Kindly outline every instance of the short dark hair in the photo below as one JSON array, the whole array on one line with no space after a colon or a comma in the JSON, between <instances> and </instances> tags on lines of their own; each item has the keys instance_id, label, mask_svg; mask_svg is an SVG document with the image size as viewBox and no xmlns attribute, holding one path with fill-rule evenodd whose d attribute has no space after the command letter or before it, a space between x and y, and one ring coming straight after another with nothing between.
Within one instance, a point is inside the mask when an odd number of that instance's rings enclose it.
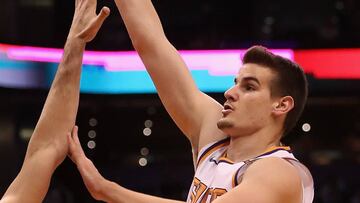
<instances>
[{"instance_id":1,"label":"short dark hair","mask_svg":"<svg viewBox=\"0 0 360 203\"><path fill-rule=\"evenodd\" d=\"M243 64L252 63L257 64L269 68L275 72L277 76L273 80L270 85L271 96L291 96L294 100L294 107L287 115L284 124L284 132L283 136L287 135L294 127L299 119L302 113L307 99L308 91L308 87L306 77L301 67L296 63L286 58L276 55L271 52L266 48L261 46L253 46L247 50L243 57Z\"/></svg>"}]
</instances>

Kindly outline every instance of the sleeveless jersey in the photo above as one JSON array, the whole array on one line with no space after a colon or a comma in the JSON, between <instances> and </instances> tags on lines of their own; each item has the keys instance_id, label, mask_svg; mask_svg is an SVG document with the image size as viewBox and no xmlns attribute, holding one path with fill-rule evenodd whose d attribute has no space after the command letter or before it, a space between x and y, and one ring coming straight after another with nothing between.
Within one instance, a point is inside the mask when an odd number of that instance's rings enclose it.
<instances>
[{"instance_id":1,"label":"sleeveless jersey","mask_svg":"<svg viewBox=\"0 0 360 203\"><path fill-rule=\"evenodd\" d=\"M217 198L238 185L244 172L251 163L259 159L270 157L277 157L282 158L290 162L298 171L301 178L303 194L302 195L302 203L312 203L314 194L313 180L309 170L295 158L291 152L289 147L275 147L268 150L264 153L252 159L245 161L235 163L228 159L224 156L230 141L230 139L225 139L205 146L199 153L196 166L195 176L188 195L187 203L209 203L213 201Z\"/></svg>"}]
</instances>

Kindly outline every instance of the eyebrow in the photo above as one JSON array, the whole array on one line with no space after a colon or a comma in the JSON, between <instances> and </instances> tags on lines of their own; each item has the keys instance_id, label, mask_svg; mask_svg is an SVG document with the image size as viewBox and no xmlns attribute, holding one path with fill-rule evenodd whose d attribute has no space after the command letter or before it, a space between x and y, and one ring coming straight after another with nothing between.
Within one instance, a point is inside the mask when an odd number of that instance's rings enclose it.
<instances>
[{"instance_id":1,"label":"eyebrow","mask_svg":"<svg viewBox=\"0 0 360 203\"><path fill-rule=\"evenodd\" d=\"M257 85L260 85L260 81L255 77L249 76L247 77L243 77L242 80L245 81L253 81L257 83L259 84ZM238 78L234 78L234 83L237 84L238 80Z\"/></svg>"}]
</instances>

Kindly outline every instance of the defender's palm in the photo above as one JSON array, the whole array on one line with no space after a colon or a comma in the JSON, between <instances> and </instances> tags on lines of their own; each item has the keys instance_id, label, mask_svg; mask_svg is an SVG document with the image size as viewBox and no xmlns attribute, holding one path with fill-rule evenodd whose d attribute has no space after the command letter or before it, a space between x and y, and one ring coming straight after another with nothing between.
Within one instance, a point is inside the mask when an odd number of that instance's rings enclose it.
<instances>
[{"instance_id":1,"label":"defender's palm","mask_svg":"<svg viewBox=\"0 0 360 203\"><path fill-rule=\"evenodd\" d=\"M81 146L78 136L78 128L79 127L75 126L71 134L68 135L69 141L69 151L68 155L71 160L75 163L82 177L84 183L87 189L94 199L98 200L102 200L102 194L100 188L101 183L106 180L103 178L90 159L87 158Z\"/></svg>"}]
</instances>

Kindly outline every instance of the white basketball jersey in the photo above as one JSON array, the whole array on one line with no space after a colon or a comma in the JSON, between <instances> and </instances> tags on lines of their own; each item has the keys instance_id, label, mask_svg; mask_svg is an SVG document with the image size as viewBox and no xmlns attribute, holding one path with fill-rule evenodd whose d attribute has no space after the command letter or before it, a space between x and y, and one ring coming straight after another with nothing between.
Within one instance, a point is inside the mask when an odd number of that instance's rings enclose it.
<instances>
[{"instance_id":1,"label":"white basketball jersey","mask_svg":"<svg viewBox=\"0 0 360 203\"><path fill-rule=\"evenodd\" d=\"M277 157L282 158L288 161L297 168L302 181L303 195L303 199L302 203L312 203L314 194L313 180L311 175L307 168L296 159L291 152L289 147L275 147L268 150L264 153L258 156L253 159L242 162L235 163L230 160L225 158L225 155L230 139L226 139L207 145L199 152L194 179L189 192L187 200L187 203L209 203L238 185L238 181L242 176L249 165L256 160L268 157Z\"/></svg>"}]
</instances>

